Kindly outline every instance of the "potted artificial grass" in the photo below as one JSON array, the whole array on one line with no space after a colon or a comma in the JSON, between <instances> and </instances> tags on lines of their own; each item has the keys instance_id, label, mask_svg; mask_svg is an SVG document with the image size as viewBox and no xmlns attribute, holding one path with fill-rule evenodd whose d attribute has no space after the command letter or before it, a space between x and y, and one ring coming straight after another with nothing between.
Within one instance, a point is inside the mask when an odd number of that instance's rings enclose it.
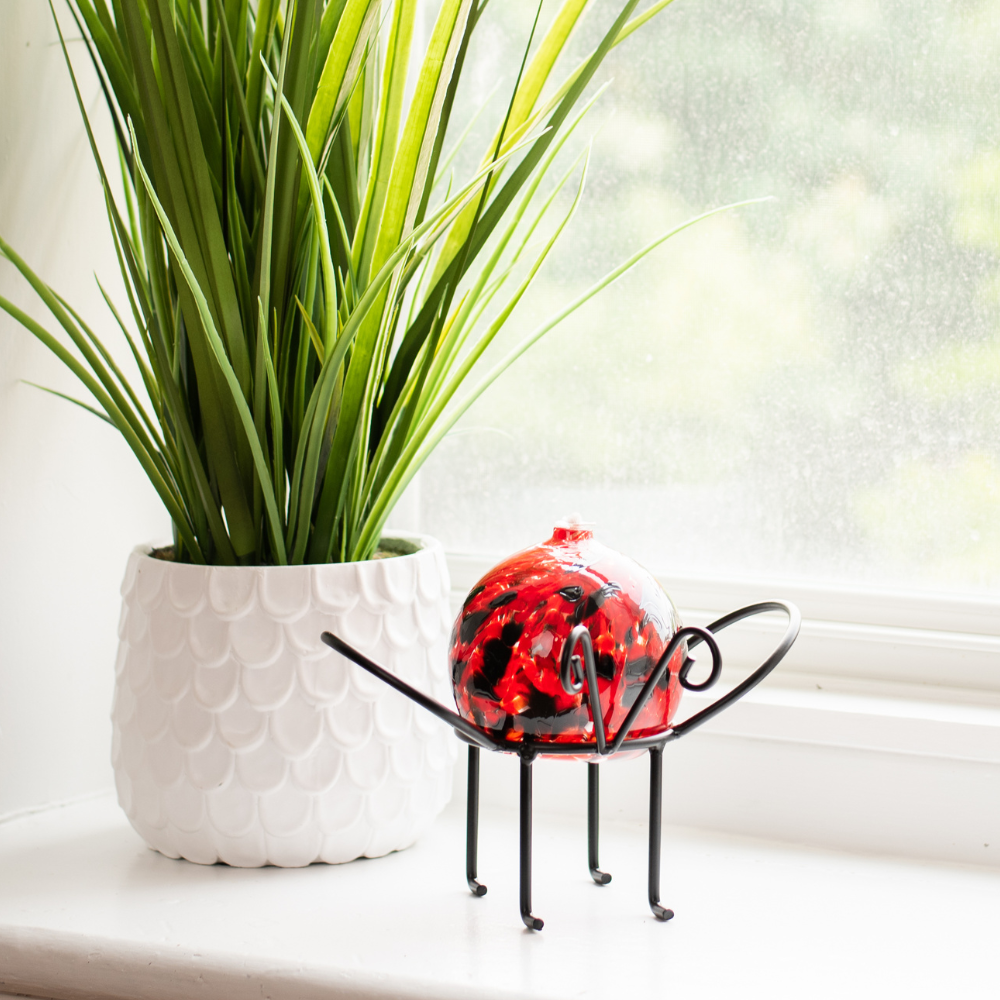
<instances>
[{"instance_id":1,"label":"potted artificial grass","mask_svg":"<svg viewBox=\"0 0 1000 1000\"><path fill-rule=\"evenodd\" d=\"M63 332L59 336L3 298L0 305L52 349L81 380L93 401L74 401L116 426L172 517L169 560L138 552L128 565L115 712L115 762L121 803L150 844L193 860L298 864L402 847L441 803L426 788L426 773L445 774L433 731L408 755L430 771L396 770L405 791L392 803L382 794L396 747L420 729L392 724L391 691L382 699L322 651L317 638L331 615L372 656L402 635L426 668L429 686L444 676L448 586L440 550L426 540L411 554L374 561L388 514L423 461L468 406L530 345L670 235L656 239L537 329L483 375L473 370L522 297L580 202L587 154L557 179L549 176L557 156L594 101L582 97L606 54L670 2L662 0L636 15L638 0L623 2L593 52L557 80L554 70L587 0L566 0L539 40L533 27L494 137L475 175L454 186L446 181L448 123L471 39L487 8L486 0L442 0L410 98L405 89L418 8L415 0L206 0L72 0L70 7L100 78L116 133L125 199L119 205L80 102L102 183L128 300L124 313L108 299L109 313L133 357L140 382L130 383L99 335L0 238L0 251L36 291ZM421 796L436 804L402 833L362 832L359 822L392 824ZM555 196L568 184L576 189L568 209ZM405 597L402 609L383 607L390 593Z\"/></svg>"}]
</instances>

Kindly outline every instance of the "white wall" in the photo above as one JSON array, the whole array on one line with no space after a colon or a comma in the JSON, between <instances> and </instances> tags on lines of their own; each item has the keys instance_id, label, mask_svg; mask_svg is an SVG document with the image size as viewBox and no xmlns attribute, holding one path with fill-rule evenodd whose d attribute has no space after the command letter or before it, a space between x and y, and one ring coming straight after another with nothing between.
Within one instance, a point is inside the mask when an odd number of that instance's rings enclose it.
<instances>
[{"instance_id":1,"label":"white wall","mask_svg":"<svg viewBox=\"0 0 1000 1000\"><path fill-rule=\"evenodd\" d=\"M129 548L140 541L169 535L169 521L117 431L81 410L22 383L26 379L82 397L74 378L32 336L4 315L0 317L0 817L49 803L86 795L111 785L109 717L119 604L118 588ZM47 281L69 299L122 358L124 351L92 277L96 269L107 287L118 289L117 270L97 178L47 4L39 0L0 0L0 232ZM80 42L70 43L86 99L106 149L112 130ZM0 293L55 329L54 323L8 262L0 259ZM67 35L78 34L66 16Z\"/></svg>"}]
</instances>

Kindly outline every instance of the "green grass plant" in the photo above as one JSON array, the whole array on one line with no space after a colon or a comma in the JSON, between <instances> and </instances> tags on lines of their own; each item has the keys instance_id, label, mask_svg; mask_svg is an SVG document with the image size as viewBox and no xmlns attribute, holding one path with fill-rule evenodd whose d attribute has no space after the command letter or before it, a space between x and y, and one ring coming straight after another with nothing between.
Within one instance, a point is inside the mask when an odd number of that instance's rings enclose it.
<instances>
[{"instance_id":1,"label":"green grass plant","mask_svg":"<svg viewBox=\"0 0 1000 1000\"><path fill-rule=\"evenodd\" d=\"M478 171L462 184L450 180L449 122L470 42L489 0L441 0L425 52L413 53L418 0L68 0L98 76L115 130L125 197L117 199L92 131L62 33L63 48L98 170L131 315L126 319L105 294L111 315L134 359L142 387L130 383L99 336L2 238L0 252L32 286L63 332L58 336L5 298L0 305L52 350L78 377L94 400L78 404L113 423L131 448L172 517L175 559L210 564L274 564L358 560L372 556L393 506L430 452L466 409L531 344L679 229L655 239L531 333L475 382L469 376L526 291L579 204L586 174L587 152L555 179L552 165L597 96L582 100L606 54L672 1L660 0L636 15L637 0L624 1L594 49L559 82L555 68L589 0L565 0L540 38L537 14L514 87ZM420 67L409 98L406 81L411 63Z\"/></svg>"}]
</instances>

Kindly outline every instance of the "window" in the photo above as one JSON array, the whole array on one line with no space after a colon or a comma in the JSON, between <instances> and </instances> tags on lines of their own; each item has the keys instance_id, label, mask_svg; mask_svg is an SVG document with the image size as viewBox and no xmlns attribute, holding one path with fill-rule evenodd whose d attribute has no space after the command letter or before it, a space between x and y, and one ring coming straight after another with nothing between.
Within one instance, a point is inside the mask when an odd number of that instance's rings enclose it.
<instances>
[{"instance_id":1,"label":"window","mask_svg":"<svg viewBox=\"0 0 1000 1000\"><path fill-rule=\"evenodd\" d=\"M595 135L587 194L531 296L510 319L501 351L660 231L714 206L769 194L775 199L715 216L678 235L532 349L476 404L427 465L420 483L420 524L458 552L504 552L545 537L555 518L572 509L597 522L600 536L691 591L703 580L787 581L816 617L891 627L998 634L995 597L1000 589L1000 136L994 109L1000 82L1000 4L986 0L861 0L857 2L723 0L710 6L682 2L670 7L613 53L603 76L614 81L579 132L573 156ZM534 3L496 5L465 82L465 117L495 91L461 154L477 160L504 109L511 81L497 78L497 51L524 44ZM575 44L582 52L610 20L611 3L596 4Z\"/></svg>"}]
</instances>

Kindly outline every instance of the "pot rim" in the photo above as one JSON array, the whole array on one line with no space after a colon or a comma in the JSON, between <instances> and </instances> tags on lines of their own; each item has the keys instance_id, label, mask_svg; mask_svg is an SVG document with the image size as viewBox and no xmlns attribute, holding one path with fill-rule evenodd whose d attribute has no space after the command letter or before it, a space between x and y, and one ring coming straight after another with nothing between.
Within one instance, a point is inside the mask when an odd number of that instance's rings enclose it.
<instances>
[{"instance_id":1,"label":"pot rim","mask_svg":"<svg viewBox=\"0 0 1000 1000\"><path fill-rule=\"evenodd\" d=\"M234 566L215 564L178 563L171 560L155 559L156 563L163 566L180 567L205 571L216 570L227 572L268 571L288 571L330 567L342 567L378 564L387 561L383 559L371 559L340 562L291 564L283 566L272 564L257 564ZM418 546L414 552L397 554L391 557L391 563L396 564L397 560L407 560L430 554L437 550L443 551L443 544L434 536L422 533L398 530L393 530L386 533L384 537L412 542ZM172 542L143 542L133 547L131 554L153 560L152 553L154 549L170 547Z\"/></svg>"}]
</instances>

